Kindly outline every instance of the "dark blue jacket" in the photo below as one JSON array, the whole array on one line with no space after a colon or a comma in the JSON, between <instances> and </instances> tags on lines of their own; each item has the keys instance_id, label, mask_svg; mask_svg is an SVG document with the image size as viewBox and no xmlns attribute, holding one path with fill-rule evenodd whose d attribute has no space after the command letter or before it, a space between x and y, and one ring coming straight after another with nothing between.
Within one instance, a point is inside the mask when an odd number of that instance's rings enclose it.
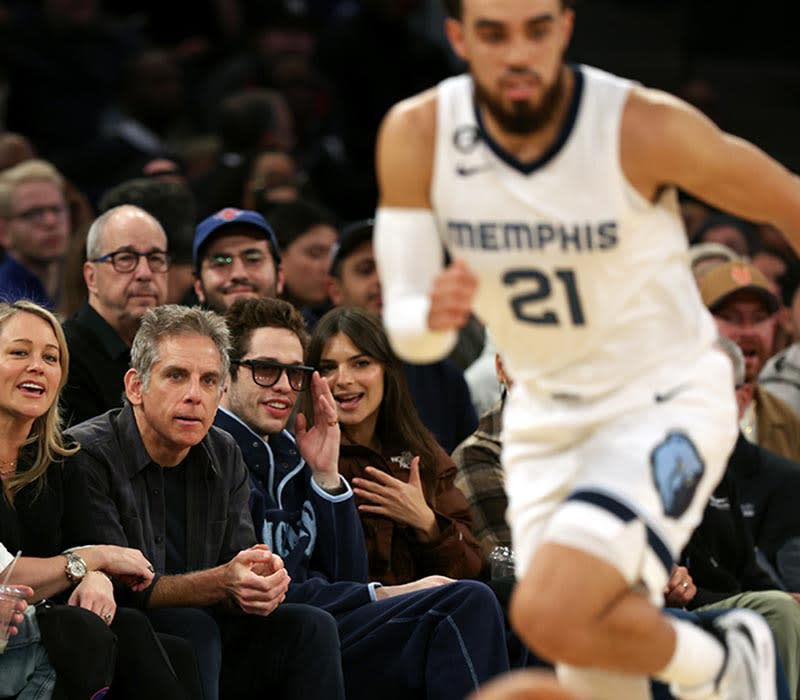
<instances>
[{"instance_id":1,"label":"dark blue jacket","mask_svg":"<svg viewBox=\"0 0 800 700\"><path fill-rule=\"evenodd\" d=\"M11 302L23 299L28 299L52 311L55 306L54 301L50 299L40 279L17 261L7 252L0 262L0 301Z\"/></svg>"},{"instance_id":2,"label":"dark blue jacket","mask_svg":"<svg viewBox=\"0 0 800 700\"><path fill-rule=\"evenodd\" d=\"M367 584L368 563L362 527L349 484L342 478L346 491L335 495L328 493L313 481L310 469L300 455L293 437L287 430L271 436L268 443L232 414L220 407L214 425L229 432L238 444L250 473L250 508L258 540L270 546L271 550L281 556L292 580L286 602L310 604L322 608L334 615L374 601L374 593Z\"/></svg>"}]
</instances>

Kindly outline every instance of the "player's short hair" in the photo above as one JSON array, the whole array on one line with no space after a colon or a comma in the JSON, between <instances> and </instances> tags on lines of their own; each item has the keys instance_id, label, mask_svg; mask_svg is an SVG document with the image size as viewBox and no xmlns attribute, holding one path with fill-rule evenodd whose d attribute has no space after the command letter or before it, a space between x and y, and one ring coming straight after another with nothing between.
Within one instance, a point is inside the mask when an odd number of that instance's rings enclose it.
<instances>
[{"instance_id":1,"label":"player's short hair","mask_svg":"<svg viewBox=\"0 0 800 700\"><path fill-rule=\"evenodd\" d=\"M457 20L461 20L463 12L463 0L441 0L446 14L450 17ZM561 0L562 8L574 8L577 0Z\"/></svg>"}]
</instances>

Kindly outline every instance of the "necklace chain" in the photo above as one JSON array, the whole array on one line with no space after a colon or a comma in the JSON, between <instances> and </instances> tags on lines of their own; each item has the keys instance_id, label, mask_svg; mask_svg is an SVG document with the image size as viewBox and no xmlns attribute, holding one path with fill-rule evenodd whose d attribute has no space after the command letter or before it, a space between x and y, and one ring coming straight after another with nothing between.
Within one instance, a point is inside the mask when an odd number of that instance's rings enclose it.
<instances>
[{"instance_id":1,"label":"necklace chain","mask_svg":"<svg viewBox=\"0 0 800 700\"><path fill-rule=\"evenodd\" d=\"M14 459L12 460L0 460L0 477L5 477L15 473L18 460Z\"/></svg>"}]
</instances>

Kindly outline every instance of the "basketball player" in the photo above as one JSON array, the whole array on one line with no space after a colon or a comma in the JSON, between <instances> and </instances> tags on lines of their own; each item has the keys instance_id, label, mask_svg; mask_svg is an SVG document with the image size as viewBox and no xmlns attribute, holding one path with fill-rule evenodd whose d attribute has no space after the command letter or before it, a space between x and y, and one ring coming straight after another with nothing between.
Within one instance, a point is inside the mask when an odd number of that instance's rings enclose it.
<instances>
[{"instance_id":1,"label":"basketball player","mask_svg":"<svg viewBox=\"0 0 800 700\"><path fill-rule=\"evenodd\" d=\"M504 464L518 581L510 612L516 630L535 652L555 662L562 685L593 700L650 698L648 676L666 681L679 699L774 700L774 645L762 619L745 611L728 612L707 630L663 616L658 608L674 557L682 550L721 474L737 433L734 395L718 389L730 385L731 363L714 345L716 333L689 272L675 186L746 219L770 222L800 247L800 181L754 146L719 131L706 117L677 99L586 66L565 64L563 56L573 30L574 12L567 0L447 0L446 32L455 52L469 63L469 72L396 104L386 116L378 136L377 161L380 195L375 232L376 253L384 291L384 320L398 354L411 361L428 362L447 354L472 307L485 322L516 381L504 414ZM456 262L441 271L443 240Z\"/></svg>"}]
</instances>

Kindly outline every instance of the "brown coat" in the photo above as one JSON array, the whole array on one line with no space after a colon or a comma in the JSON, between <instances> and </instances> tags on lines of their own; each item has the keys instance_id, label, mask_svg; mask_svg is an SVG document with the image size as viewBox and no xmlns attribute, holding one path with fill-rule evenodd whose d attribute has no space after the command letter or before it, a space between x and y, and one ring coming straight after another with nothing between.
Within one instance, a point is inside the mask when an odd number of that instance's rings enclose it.
<instances>
[{"instance_id":1,"label":"brown coat","mask_svg":"<svg viewBox=\"0 0 800 700\"><path fill-rule=\"evenodd\" d=\"M789 405L763 388L758 384L755 389L754 398L756 402L758 441L759 445L774 452L784 456L796 462L800 462L800 418Z\"/></svg>"},{"instance_id":2,"label":"brown coat","mask_svg":"<svg viewBox=\"0 0 800 700\"><path fill-rule=\"evenodd\" d=\"M435 483L432 497L427 499L436 516L440 531L439 536L429 543L418 540L413 529L383 516L360 513L368 552L370 580L388 585L401 584L432 574L439 574L457 578L478 578L483 564L481 547L472 533L470 509L464 495L454 484L456 467L444 451L440 450L440 457L435 466ZM350 444L342 444L340 449L339 472L350 482L355 477L367 479L364 467L372 466L404 481L408 480L408 470L390 458L394 455L382 455L366 447ZM357 496L355 504L360 505L362 501Z\"/></svg>"}]
</instances>

